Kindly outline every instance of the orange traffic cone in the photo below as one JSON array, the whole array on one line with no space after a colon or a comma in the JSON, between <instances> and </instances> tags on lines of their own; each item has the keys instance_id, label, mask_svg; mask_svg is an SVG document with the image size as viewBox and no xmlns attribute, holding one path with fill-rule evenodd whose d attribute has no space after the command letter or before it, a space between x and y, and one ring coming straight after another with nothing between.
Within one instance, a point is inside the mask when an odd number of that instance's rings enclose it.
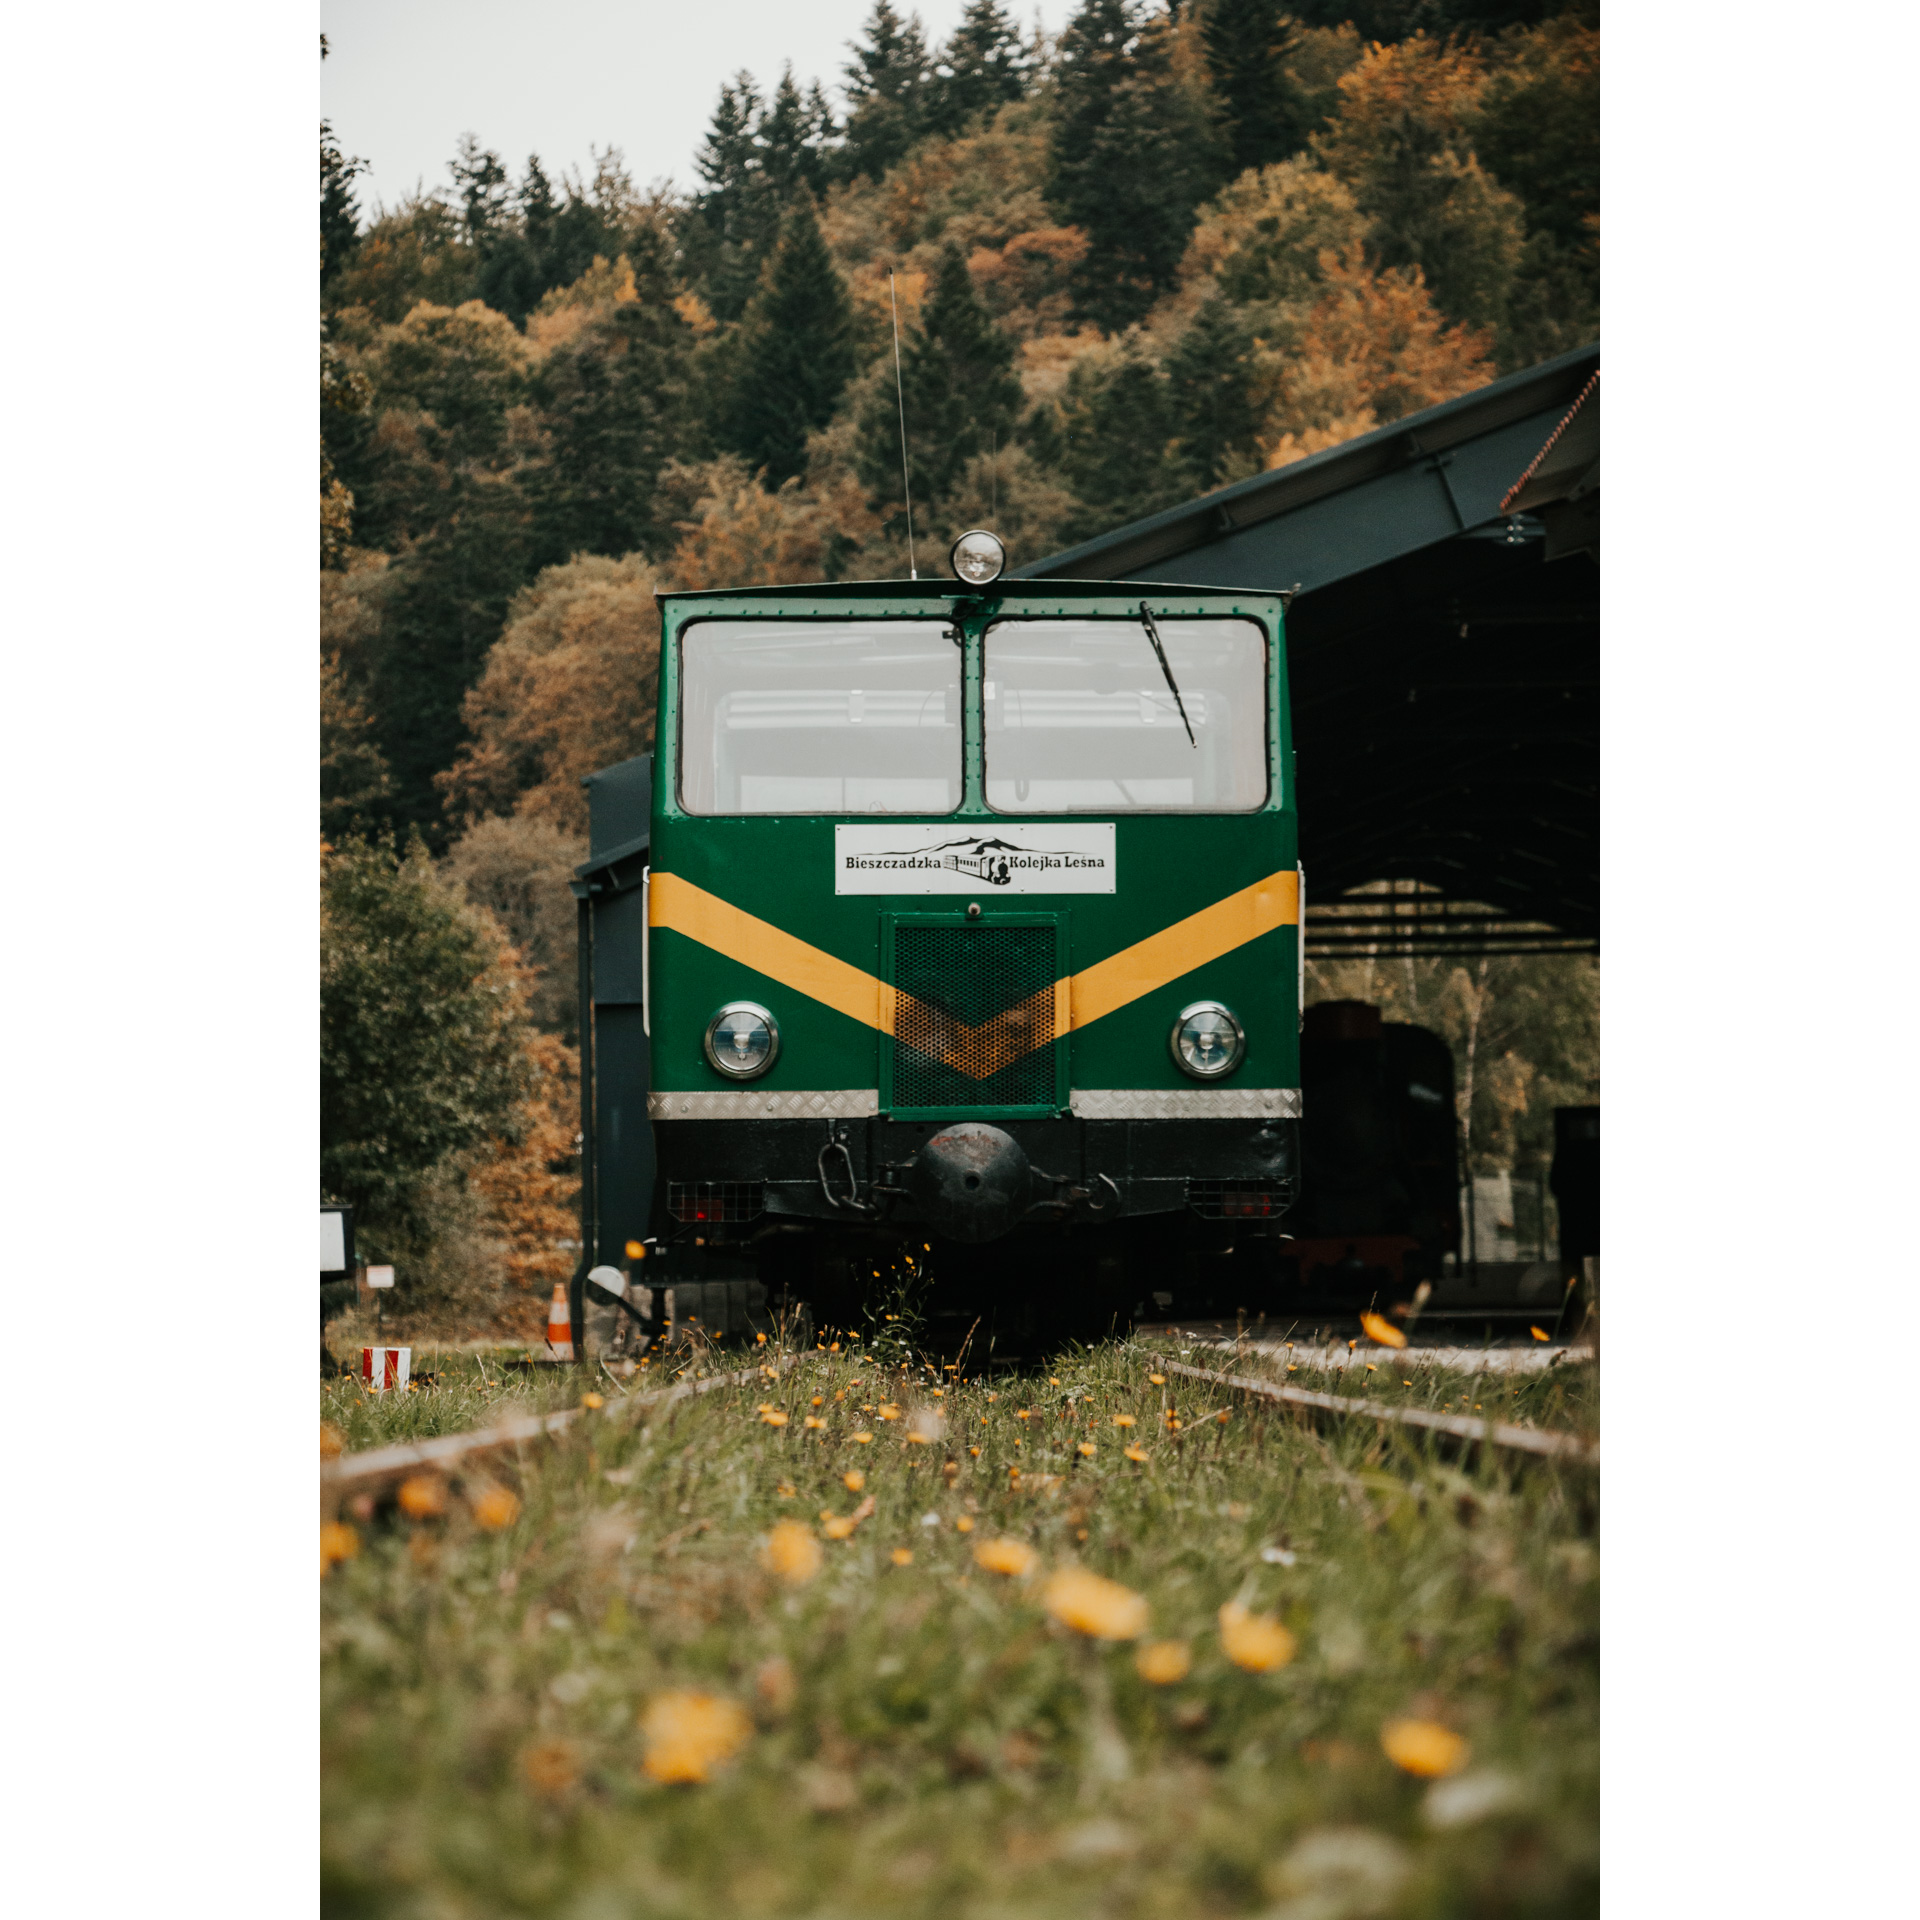
<instances>
[{"instance_id":1,"label":"orange traffic cone","mask_svg":"<svg viewBox=\"0 0 1920 1920\"><path fill-rule=\"evenodd\" d=\"M570 1309L566 1283L556 1283L549 1309L546 1334L548 1359L553 1361L572 1362L575 1356L571 1333Z\"/></svg>"}]
</instances>

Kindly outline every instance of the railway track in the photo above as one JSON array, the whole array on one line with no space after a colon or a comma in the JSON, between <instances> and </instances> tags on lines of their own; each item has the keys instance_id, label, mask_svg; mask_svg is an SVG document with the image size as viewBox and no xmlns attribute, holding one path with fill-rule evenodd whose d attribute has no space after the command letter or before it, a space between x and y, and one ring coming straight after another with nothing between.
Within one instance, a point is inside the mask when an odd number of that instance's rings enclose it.
<instances>
[{"instance_id":1,"label":"railway track","mask_svg":"<svg viewBox=\"0 0 1920 1920\"><path fill-rule=\"evenodd\" d=\"M351 1453L321 1464L322 1516L331 1516L348 1498L385 1494L415 1474L451 1474L484 1456L561 1435L590 1411L581 1405L544 1414L521 1416L469 1431ZM749 1367L720 1371L658 1389L618 1394L605 1408L614 1417L661 1411L680 1402L789 1370L798 1357L787 1353Z\"/></svg>"},{"instance_id":2,"label":"railway track","mask_svg":"<svg viewBox=\"0 0 1920 1920\"><path fill-rule=\"evenodd\" d=\"M1579 1435L1299 1387L1238 1372L1224 1372L1153 1354L1152 1364L1182 1379L1276 1403L1315 1420L1366 1420L1429 1436L1452 1448L1482 1448L1598 1469L1599 1447ZM348 1500L381 1497L415 1474L451 1475L488 1456L560 1436L589 1411L579 1405L544 1414L526 1415L468 1431L347 1454L321 1464L322 1517L332 1517ZM807 1356L788 1353L748 1367L721 1370L653 1390L620 1394L605 1409L614 1418L659 1412L688 1399L782 1374ZM1388 1350L1350 1348L1347 1343L1252 1342L1177 1327L1152 1330L1227 1354L1277 1358L1296 1351L1313 1368L1338 1370L1357 1364L1377 1365ZM1430 1347L1402 1350L1396 1360L1468 1372L1540 1372L1559 1362L1591 1358L1579 1350L1467 1349Z\"/></svg>"}]
</instances>

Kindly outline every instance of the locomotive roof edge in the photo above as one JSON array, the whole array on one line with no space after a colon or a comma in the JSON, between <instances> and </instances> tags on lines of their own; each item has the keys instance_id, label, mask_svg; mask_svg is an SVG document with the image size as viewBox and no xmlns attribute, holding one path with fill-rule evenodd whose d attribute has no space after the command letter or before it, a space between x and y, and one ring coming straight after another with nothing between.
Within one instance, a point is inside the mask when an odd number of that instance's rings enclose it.
<instances>
[{"instance_id":1,"label":"locomotive roof edge","mask_svg":"<svg viewBox=\"0 0 1920 1920\"><path fill-rule=\"evenodd\" d=\"M1125 580L1016 579L1004 575L982 588L956 580L867 580L679 590L655 589L655 601L715 601L751 598L906 598L987 600L1014 597L1043 599L1058 596L1113 599L1131 599L1159 595L1188 599L1203 597L1224 600L1275 599L1285 603L1289 595L1287 588L1223 588L1168 582Z\"/></svg>"}]
</instances>

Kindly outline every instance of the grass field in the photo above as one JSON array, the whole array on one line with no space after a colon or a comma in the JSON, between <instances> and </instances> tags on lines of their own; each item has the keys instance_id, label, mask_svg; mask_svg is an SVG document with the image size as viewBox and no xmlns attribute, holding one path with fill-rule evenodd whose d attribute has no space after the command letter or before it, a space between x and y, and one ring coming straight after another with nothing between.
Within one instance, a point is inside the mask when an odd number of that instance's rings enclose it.
<instances>
[{"instance_id":1,"label":"grass field","mask_svg":"<svg viewBox=\"0 0 1920 1920\"><path fill-rule=\"evenodd\" d=\"M827 1353L648 1416L607 1398L563 1436L447 1487L414 1487L399 1510L351 1517L322 1590L324 1911L339 1916L1005 1916L1482 1916L1590 1913L1597 1908L1598 1637L1595 1475L1536 1461L1455 1460L1369 1420L1323 1426L1158 1372L1153 1348L1120 1342L974 1382ZM474 1355L415 1356L440 1382L402 1397L329 1386L323 1415L354 1449L577 1400L585 1381L510 1374ZM1509 1381L1441 1374L1379 1354L1376 1374L1294 1373L1300 1384L1588 1431L1596 1418L1591 1367Z\"/></svg>"}]
</instances>

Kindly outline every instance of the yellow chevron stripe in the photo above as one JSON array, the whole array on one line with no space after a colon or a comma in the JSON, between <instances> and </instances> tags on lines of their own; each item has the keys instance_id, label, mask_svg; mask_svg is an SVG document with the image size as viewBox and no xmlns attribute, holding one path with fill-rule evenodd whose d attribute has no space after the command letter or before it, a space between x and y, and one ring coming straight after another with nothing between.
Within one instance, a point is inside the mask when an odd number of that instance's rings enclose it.
<instances>
[{"instance_id":1,"label":"yellow chevron stripe","mask_svg":"<svg viewBox=\"0 0 1920 1920\"><path fill-rule=\"evenodd\" d=\"M1055 1034L1083 1027L1279 926L1298 925L1298 875L1285 868L1053 985ZM656 871L651 877L650 924L668 928L747 965L891 1037L904 999L892 986L675 875Z\"/></svg>"},{"instance_id":2,"label":"yellow chevron stripe","mask_svg":"<svg viewBox=\"0 0 1920 1920\"><path fill-rule=\"evenodd\" d=\"M743 963L864 1024L891 1033L893 992L869 973L843 961L675 875L656 871L651 875L649 920L653 927L670 929Z\"/></svg>"},{"instance_id":3,"label":"yellow chevron stripe","mask_svg":"<svg viewBox=\"0 0 1920 1920\"><path fill-rule=\"evenodd\" d=\"M1071 983L1072 1027L1079 1029L1279 926L1298 924L1298 875L1295 869L1283 869L1074 975Z\"/></svg>"}]
</instances>

